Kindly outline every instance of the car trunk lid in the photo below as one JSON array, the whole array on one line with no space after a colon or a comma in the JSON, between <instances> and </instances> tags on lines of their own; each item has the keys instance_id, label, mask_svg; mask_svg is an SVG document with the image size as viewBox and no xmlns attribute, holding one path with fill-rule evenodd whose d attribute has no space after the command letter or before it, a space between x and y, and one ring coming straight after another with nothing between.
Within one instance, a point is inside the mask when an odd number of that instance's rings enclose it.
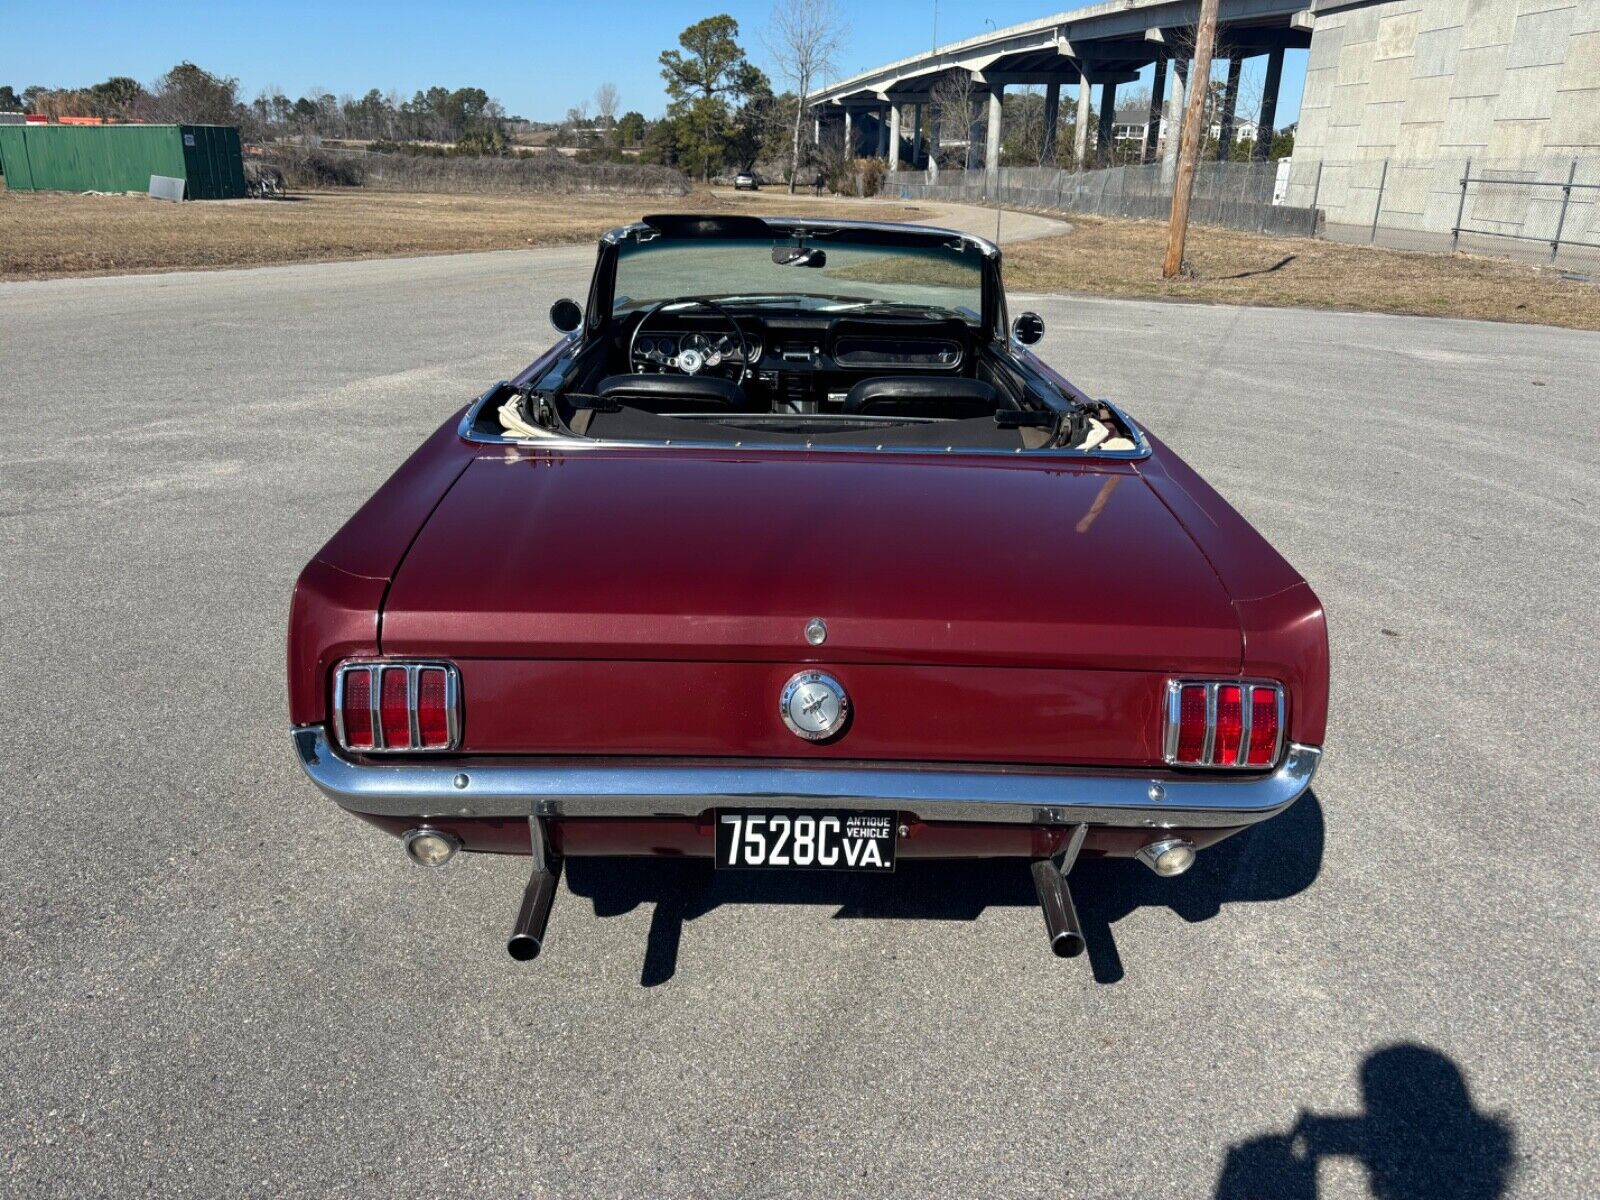
<instances>
[{"instance_id":1,"label":"car trunk lid","mask_svg":"<svg viewBox=\"0 0 1600 1200\"><path fill-rule=\"evenodd\" d=\"M841 662L1230 672L1239 668L1242 638L1228 595L1195 544L1130 465L920 456L594 449L575 453L516 452L476 459L432 514L399 568L385 602L380 632L385 653L456 657ZM827 623L825 644L809 645L804 628L812 617Z\"/></svg>"}]
</instances>

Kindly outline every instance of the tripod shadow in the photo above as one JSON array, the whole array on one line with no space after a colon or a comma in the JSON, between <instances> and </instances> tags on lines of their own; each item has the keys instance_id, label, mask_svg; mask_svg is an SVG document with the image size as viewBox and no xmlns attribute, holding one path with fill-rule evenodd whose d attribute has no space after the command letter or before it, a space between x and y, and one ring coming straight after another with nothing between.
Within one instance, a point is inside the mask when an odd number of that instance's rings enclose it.
<instances>
[{"instance_id":1,"label":"tripod shadow","mask_svg":"<svg viewBox=\"0 0 1600 1200\"><path fill-rule=\"evenodd\" d=\"M642 986L660 986L675 975L684 925L726 904L836 905L835 919L975 920L988 906L1038 907L1037 895L1027 865L1020 859L930 861L902 860L891 875L815 872L717 871L707 859L633 858L573 858L565 863L568 886L574 894L591 900L597 917L621 916L646 903L654 906L641 975ZM1122 979L1124 972L1111 929L1115 922L1144 906L1168 906L1186 921L1199 923L1217 915L1227 903L1279 900L1302 891L1314 881L1322 863L1324 827L1321 807L1314 793L1307 793L1287 812L1202 852L1189 872L1177 879L1161 879L1130 859L1085 859L1072 871L1071 880L1095 980L1107 984ZM1048 954L1041 929L1039 953Z\"/></svg>"},{"instance_id":2,"label":"tripod shadow","mask_svg":"<svg viewBox=\"0 0 1600 1200\"><path fill-rule=\"evenodd\" d=\"M1320 1159L1337 1156L1354 1158L1367 1169L1371 1194L1379 1200L1496 1200L1505 1195L1512 1169L1515 1134L1511 1124L1501 1116L1476 1110L1463 1076L1452 1060L1435 1050L1415 1044L1399 1044L1380 1049L1367 1057L1360 1072L1365 1114L1325 1115L1303 1112L1290 1130L1249 1140L1229 1148L1215 1192L1215 1200L1317 1200L1316 1168Z\"/></svg>"}]
</instances>

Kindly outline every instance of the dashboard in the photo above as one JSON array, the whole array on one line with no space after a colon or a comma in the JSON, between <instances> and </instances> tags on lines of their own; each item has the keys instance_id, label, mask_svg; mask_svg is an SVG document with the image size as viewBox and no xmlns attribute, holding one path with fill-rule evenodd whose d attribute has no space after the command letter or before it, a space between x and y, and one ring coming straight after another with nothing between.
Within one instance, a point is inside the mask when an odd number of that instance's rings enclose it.
<instances>
[{"instance_id":1,"label":"dashboard","mask_svg":"<svg viewBox=\"0 0 1600 1200\"><path fill-rule=\"evenodd\" d=\"M705 369L715 370L726 364L742 364L745 360L740 341L730 331L714 330L703 332L677 332L648 329L635 340L632 348L633 368L636 372L644 365L668 370L686 349L697 353ZM761 339L751 336L747 329L745 340L751 364L758 363L764 353Z\"/></svg>"},{"instance_id":2,"label":"dashboard","mask_svg":"<svg viewBox=\"0 0 1600 1200\"><path fill-rule=\"evenodd\" d=\"M725 320L698 314L653 320L626 340L630 373L710 373L733 376L743 371L750 382L780 391L793 398L827 392L865 374L941 372L960 373L970 358L974 334L970 326L960 318L785 315L737 314L744 345Z\"/></svg>"}]
</instances>

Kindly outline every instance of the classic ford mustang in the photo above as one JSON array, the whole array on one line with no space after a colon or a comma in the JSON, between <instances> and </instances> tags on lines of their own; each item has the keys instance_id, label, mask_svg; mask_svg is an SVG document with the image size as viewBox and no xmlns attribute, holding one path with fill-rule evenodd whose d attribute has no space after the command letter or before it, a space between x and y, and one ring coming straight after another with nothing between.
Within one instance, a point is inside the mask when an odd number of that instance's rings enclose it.
<instances>
[{"instance_id":1,"label":"classic ford mustang","mask_svg":"<svg viewBox=\"0 0 1600 1200\"><path fill-rule=\"evenodd\" d=\"M1308 584L1212 488L1114 403L1090 398L1032 353L1044 327L1035 313L1008 319L998 248L972 235L921 226L728 216L654 216L604 235L585 307L562 300L551 311L561 339L527 368L451 416L309 562L294 592L288 640L289 709L296 758L318 787L341 806L401 838L415 863L441 866L460 849L532 855L532 874L508 946L519 960L539 954L565 856L708 855L720 869L891 871L898 859L1014 857L1030 865L1053 951L1071 957L1084 948L1066 877L1080 855L1134 856L1161 876L1181 876L1201 849L1284 810L1307 789L1320 756L1327 710L1328 654L1323 610Z\"/></svg>"}]
</instances>

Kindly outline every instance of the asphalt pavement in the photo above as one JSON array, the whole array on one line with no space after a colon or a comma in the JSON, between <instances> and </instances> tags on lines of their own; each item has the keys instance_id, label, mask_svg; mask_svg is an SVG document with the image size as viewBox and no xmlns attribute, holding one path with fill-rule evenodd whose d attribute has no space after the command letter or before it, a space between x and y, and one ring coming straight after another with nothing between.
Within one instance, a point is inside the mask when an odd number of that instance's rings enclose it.
<instances>
[{"instance_id":1,"label":"asphalt pavement","mask_svg":"<svg viewBox=\"0 0 1600 1200\"><path fill-rule=\"evenodd\" d=\"M1086 959L1052 959L1024 866L904 864L891 878L715 878L703 863L573 862L537 963L513 964L502 946L525 876L524 860L469 856L431 873L314 792L290 757L281 660L289 589L304 562L443 417L552 341L544 313L558 295L583 296L592 252L570 249L0 286L0 757L7 793L0 826L0 1192L17 1196L948 1196L1403 1197L1585 1196L1600 1193L1600 922L1595 597L1600 594L1600 334L1446 320L1065 298L1012 298L1045 317L1044 355L1091 393L1116 398L1214 482L1311 580L1330 611L1334 672L1328 755L1311 796L1167 882L1131 863L1084 863L1074 880L1090 943Z\"/></svg>"}]
</instances>

